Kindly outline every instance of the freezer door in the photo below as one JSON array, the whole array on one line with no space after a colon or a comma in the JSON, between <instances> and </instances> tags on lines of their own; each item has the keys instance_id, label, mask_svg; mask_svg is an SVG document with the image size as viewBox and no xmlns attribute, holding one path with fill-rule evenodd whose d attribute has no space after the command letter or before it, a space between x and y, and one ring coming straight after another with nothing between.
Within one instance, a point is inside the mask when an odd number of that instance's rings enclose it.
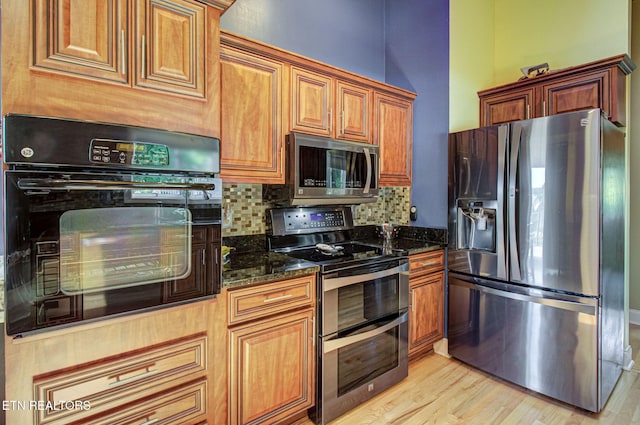
<instances>
[{"instance_id":1,"label":"freezer door","mask_svg":"<svg viewBox=\"0 0 640 425\"><path fill-rule=\"evenodd\" d=\"M599 377L601 372L597 337L599 316L598 299L563 296L546 291L525 289L521 287L465 277L449 273L449 302L448 335L449 353L456 358L499 377L570 404L595 412L601 409L610 393L600 394ZM612 376L611 370L603 369L614 385L621 371L619 365L612 370L618 375Z\"/></svg>"},{"instance_id":2,"label":"freezer door","mask_svg":"<svg viewBox=\"0 0 640 425\"><path fill-rule=\"evenodd\" d=\"M449 208L448 226L449 234L448 266L451 270L501 279L507 279L505 233L505 212L504 191L506 176L506 152L509 126L503 125L471 130L449 134L448 200Z\"/></svg>"},{"instance_id":3,"label":"freezer door","mask_svg":"<svg viewBox=\"0 0 640 425\"><path fill-rule=\"evenodd\" d=\"M600 118L599 109L516 122L512 124L508 184L508 222L510 273L510 281L538 287L592 296L599 296L600 224L601 209L600 194Z\"/></svg>"}]
</instances>

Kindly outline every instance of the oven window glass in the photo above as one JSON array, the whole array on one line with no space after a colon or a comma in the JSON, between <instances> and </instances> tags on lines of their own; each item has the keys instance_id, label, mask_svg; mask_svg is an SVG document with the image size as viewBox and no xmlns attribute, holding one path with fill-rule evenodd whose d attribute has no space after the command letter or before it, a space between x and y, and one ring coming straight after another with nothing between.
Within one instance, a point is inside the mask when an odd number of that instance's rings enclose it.
<instances>
[{"instance_id":1,"label":"oven window glass","mask_svg":"<svg viewBox=\"0 0 640 425\"><path fill-rule=\"evenodd\" d=\"M59 220L60 240L60 288L65 295L72 295L123 288L183 278L189 275L191 268L191 214L187 208L150 206L148 207L127 207L71 210L62 213ZM46 278L39 289L47 296Z\"/></svg>"},{"instance_id":2,"label":"oven window glass","mask_svg":"<svg viewBox=\"0 0 640 425\"><path fill-rule=\"evenodd\" d=\"M328 149L305 146L299 146L299 157L300 165L298 170L299 176L298 186L309 188L318 187L336 189L361 189L365 187L367 176L367 163L365 153L333 149ZM371 158L371 166L374 168L371 173L371 187L376 187L375 175L377 175L375 169L376 163L374 154L370 154Z\"/></svg>"},{"instance_id":3,"label":"oven window glass","mask_svg":"<svg viewBox=\"0 0 640 425\"><path fill-rule=\"evenodd\" d=\"M338 398L393 369L398 367L400 346L399 325L389 330L360 342L338 349ZM358 331L358 333L375 330L375 324Z\"/></svg>"},{"instance_id":4,"label":"oven window glass","mask_svg":"<svg viewBox=\"0 0 640 425\"><path fill-rule=\"evenodd\" d=\"M338 332L373 320L375 320L391 314L396 314L399 309L400 299L399 288L399 279L397 275L393 275L386 277L367 281L360 283L347 286L337 289L338 293Z\"/></svg>"}]
</instances>

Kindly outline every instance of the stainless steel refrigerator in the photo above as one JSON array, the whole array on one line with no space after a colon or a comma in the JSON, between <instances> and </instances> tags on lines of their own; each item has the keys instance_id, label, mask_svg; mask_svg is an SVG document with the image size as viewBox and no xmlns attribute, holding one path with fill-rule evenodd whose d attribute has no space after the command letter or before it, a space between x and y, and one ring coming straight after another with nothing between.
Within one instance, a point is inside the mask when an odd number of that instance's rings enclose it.
<instances>
[{"instance_id":1,"label":"stainless steel refrigerator","mask_svg":"<svg viewBox=\"0 0 640 425\"><path fill-rule=\"evenodd\" d=\"M621 373L624 348L624 282L625 152L624 133L603 117L600 110L596 109L527 120L449 134L449 175L448 334L449 352L453 357L506 380L567 403L596 413L603 408Z\"/></svg>"}]
</instances>

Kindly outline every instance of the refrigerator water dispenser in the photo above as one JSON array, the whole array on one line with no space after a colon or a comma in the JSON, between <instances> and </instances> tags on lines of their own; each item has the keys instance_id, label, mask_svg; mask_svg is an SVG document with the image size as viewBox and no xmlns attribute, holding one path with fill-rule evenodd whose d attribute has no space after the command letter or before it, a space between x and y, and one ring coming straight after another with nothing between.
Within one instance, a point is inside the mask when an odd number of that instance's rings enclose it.
<instances>
[{"instance_id":1,"label":"refrigerator water dispenser","mask_svg":"<svg viewBox=\"0 0 640 425\"><path fill-rule=\"evenodd\" d=\"M492 252L496 252L496 202L462 200L458 200L457 205L457 245L458 249L480 250Z\"/></svg>"}]
</instances>

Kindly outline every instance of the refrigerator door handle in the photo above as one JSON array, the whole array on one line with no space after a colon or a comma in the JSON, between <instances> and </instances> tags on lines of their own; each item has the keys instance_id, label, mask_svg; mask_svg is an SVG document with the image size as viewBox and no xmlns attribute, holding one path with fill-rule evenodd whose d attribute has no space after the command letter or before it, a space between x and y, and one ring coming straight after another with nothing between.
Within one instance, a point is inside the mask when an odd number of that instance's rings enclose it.
<instances>
[{"instance_id":1,"label":"refrigerator door handle","mask_svg":"<svg viewBox=\"0 0 640 425\"><path fill-rule=\"evenodd\" d=\"M497 187L497 199L498 207L496 213L496 248L498 252L497 277L507 279L508 277L506 268L507 248L506 238L504 233L505 227L501 224L505 222L505 202L504 191L507 166L507 147L509 135L509 126L505 124L498 127L498 164Z\"/></svg>"},{"instance_id":2,"label":"refrigerator door handle","mask_svg":"<svg viewBox=\"0 0 640 425\"><path fill-rule=\"evenodd\" d=\"M509 213L508 220L510 272L510 276L512 280L520 281L522 277L520 272L520 268L516 214L517 196L518 196L516 183L518 170L518 160L520 148L522 132L522 124L515 122L512 127L512 132L509 170L508 191L508 209Z\"/></svg>"},{"instance_id":3,"label":"refrigerator door handle","mask_svg":"<svg viewBox=\"0 0 640 425\"><path fill-rule=\"evenodd\" d=\"M520 301L530 302L551 307L585 314L595 316L597 312L597 299L583 298L587 302L582 301L572 300L564 298L558 298L551 296L534 295L508 291L457 280L454 285L470 288L486 294L490 294L502 297Z\"/></svg>"}]
</instances>

